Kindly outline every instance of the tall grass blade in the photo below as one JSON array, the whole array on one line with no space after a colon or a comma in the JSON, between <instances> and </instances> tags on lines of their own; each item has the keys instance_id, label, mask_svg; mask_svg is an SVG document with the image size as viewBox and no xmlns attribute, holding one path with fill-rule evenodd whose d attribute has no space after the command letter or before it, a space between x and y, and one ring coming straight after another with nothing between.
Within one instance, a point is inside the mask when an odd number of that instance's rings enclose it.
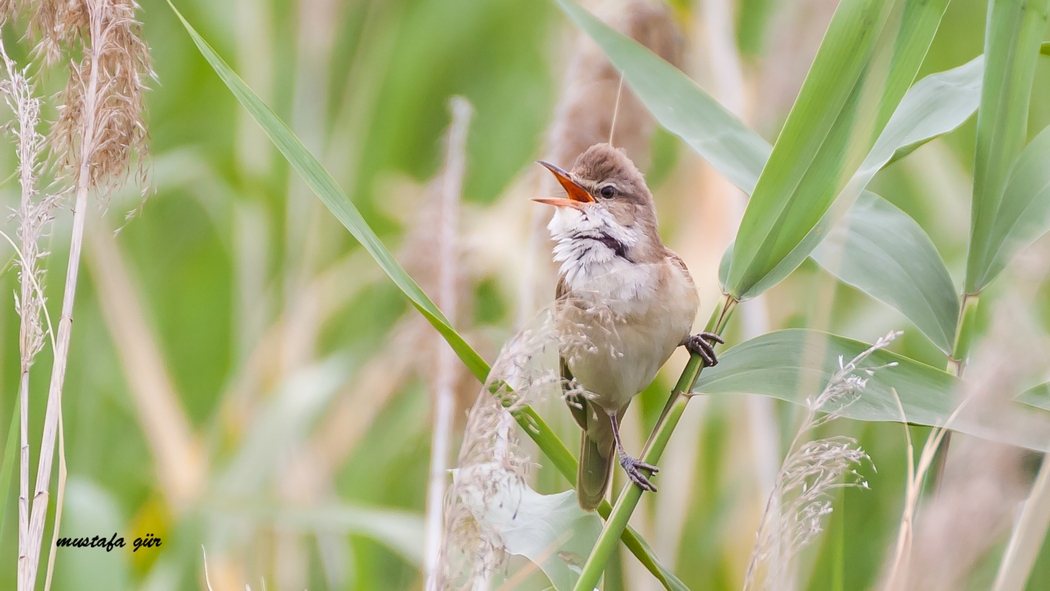
<instances>
[{"instance_id":1,"label":"tall grass blade","mask_svg":"<svg viewBox=\"0 0 1050 591\"><path fill-rule=\"evenodd\" d=\"M989 267L995 248L991 243L993 230L1008 175L1015 160L1022 150L1026 138L1028 113L1036 62L1047 23L1050 0L997 0L989 2L985 41L986 64L981 103L978 113L970 238L965 281L965 293L976 294L987 284Z\"/></svg>"},{"instance_id":2,"label":"tall grass blade","mask_svg":"<svg viewBox=\"0 0 1050 591\"><path fill-rule=\"evenodd\" d=\"M812 253L813 259L841 281L852 286L900 311L946 355L951 353L960 304L952 279L934 244L918 224L903 211L873 193L865 192L847 214Z\"/></svg>"}]
</instances>

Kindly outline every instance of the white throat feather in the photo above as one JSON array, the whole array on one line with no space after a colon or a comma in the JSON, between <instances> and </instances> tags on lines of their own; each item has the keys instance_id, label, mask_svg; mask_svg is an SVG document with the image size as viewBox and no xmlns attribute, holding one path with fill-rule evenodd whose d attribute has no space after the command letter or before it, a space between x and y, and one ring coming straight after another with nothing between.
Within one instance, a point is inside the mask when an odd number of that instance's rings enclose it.
<instances>
[{"instance_id":1,"label":"white throat feather","mask_svg":"<svg viewBox=\"0 0 1050 591\"><path fill-rule=\"evenodd\" d=\"M547 227L556 244L553 250L554 261L561 263L560 272L569 288L574 290L589 289L604 291L595 281L614 274L620 276L616 283L623 285L624 280L636 274L636 270L645 265L638 265L631 258L630 253L641 237L637 228L621 226L607 211L593 205L582 211L574 208L558 207Z\"/></svg>"}]
</instances>

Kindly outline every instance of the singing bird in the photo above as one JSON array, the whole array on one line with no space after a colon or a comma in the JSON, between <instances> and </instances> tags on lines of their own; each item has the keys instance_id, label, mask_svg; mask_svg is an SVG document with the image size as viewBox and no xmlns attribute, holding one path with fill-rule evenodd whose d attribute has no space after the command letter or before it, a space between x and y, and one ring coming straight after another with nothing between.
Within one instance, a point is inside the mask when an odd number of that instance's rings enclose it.
<instances>
[{"instance_id":1,"label":"singing bird","mask_svg":"<svg viewBox=\"0 0 1050 591\"><path fill-rule=\"evenodd\" d=\"M714 333L690 334L700 300L693 280L683 260L661 242L653 198L640 172L622 150L602 142L592 146L579 156L570 172L546 162L538 162L552 172L566 192L568 198L538 198L533 201L557 207L548 228L555 242L554 261L561 263L556 293L556 329L559 333L562 374L567 403L582 431L577 483L579 506L590 511L602 502L611 477L614 448L628 477L644 490L657 491L643 470L655 473L659 468L627 455L619 437L619 424L632 398L652 382L660 368L678 346L685 346L710 366L717 363L713 342L724 342Z\"/></svg>"}]
</instances>

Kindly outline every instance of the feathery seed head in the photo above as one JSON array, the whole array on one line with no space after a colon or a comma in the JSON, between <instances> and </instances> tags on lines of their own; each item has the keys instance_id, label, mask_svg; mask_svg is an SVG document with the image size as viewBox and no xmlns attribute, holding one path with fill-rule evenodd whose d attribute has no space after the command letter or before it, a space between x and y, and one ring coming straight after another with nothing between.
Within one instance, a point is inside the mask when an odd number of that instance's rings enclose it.
<instances>
[{"instance_id":1,"label":"feathery seed head","mask_svg":"<svg viewBox=\"0 0 1050 591\"><path fill-rule=\"evenodd\" d=\"M839 368L818 396L806 400L807 413L790 447L788 455L778 472L763 515L746 575L744 589L749 590L772 588L788 577L792 559L823 531L823 520L832 512L831 493L840 488L857 487L867 489L869 485L856 468L864 463L873 466L868 455L853 438L840 436L816 440L805 440L817 427L840 416L843 409L849 406L866 386L868 379L882 367L861 367L861 363L874 352L888 346L901 332L890 332L848 362L839 358Z\"/></svg>"},{"instance_id":2,"label":"feathery seed head","mask_svg":"<svg viewBox=\"0 0 1050 591\"><path fill-rule=\"evenodd\" d=\"M130 171L135 157L139 158L138 176L144 181L143 159L148 151L148 134L144 120L146 79L154 76L150 62L149 50L141 36L141 24L134 18L138 5L132 0L90 0L86 2L54 1L61 9L53 13L64 17L65 37L43 38L45 55L51 60L52 41L69 43L73 39L83 39L82 61L70 63L70 80L60 95L59 117L51 131L51 142L60 171L67 175L84 175L89 188L105 193L123 180ZM79 32L89 33L85 38Z\"/></svg>"}]
</instances>

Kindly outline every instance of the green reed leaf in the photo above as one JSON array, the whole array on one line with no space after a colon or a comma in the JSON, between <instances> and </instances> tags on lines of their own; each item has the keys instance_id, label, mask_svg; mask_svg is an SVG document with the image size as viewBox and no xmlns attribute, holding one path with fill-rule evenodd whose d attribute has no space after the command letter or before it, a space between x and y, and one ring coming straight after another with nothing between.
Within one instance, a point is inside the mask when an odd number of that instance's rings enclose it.
<instances>
[{"instance_id":1,"label":"green reed leaf","mask_svg":"<svg viewBox=\"0 0 1050 591\"><path fill-rule=\"evenodd\" d=\"M879 170L900 156L903 151L911 150L956 128L972 116L979 103L983 58L979 57L958 67L923 78L908 91L878 139L850 181L840 193L834 205L792 250L770 271L741 295L741 299L748 299L769 289L791 274L824 238L859 194L875 200L878 196L862 191ZM731 255L731 248L724 254L719 276L721 284L726 286Z\"/></svg>"},{"instance_id":2,"label":"green reed leaf","mask_svg":"<svg viewBox=\"0 0 1050 591\"><path fill-rule=\"evenodd\" d=\"M990 280L989 272L996 250L992 236L1006 183L1014 162L1023 149L1027 131L1028 113L1037 58L1047 25L1050 0L997 0L988 3L988 15L985 42L986 63L980 108L978 112L970 238L965 281L965 293L977 294Z\"/></svg>"},{"instance_id":3,"label":"green reed leaf","mask_svg":"<svg viewBox=\"0 0 1050 591\"><path fill-rule=\"evenodd\" d=\"M932 242L919 225L907 214L874 193L865 192L847 214L812 253L813 259L840 280L893 307L903 314L946 355L951 353L959 311L959 299L947 268Z\"/></svg>"},{"instance_id":4,"label":"green reed leaf","mask_svg":"<svg viewBox=\"0 0 1050 591\"><path fill-rule=\"evenodd\" d=\"M1050 127L1047 127L1026 146L1017 159L1010 173L987 239L988 253L984 270L976 279L976 288L981 289L996 278L1017 253L1050 230Z\"/></svg>"},{"instance_id":5,"label":"green reed leaf","mask_svg":"<svg viewBox=\"0 0 1050 591\"><path fill-rule=\"evenodd\" d=\"M1017 401L1034 407L1050 411L1050 382L1040 384L1025 391L1015 397Z\"/></svg>"},{"instance_id":6,"label":"green reed leaf","mask_svg":"<svg viewBox=\"0 0 1050 591\"><path fill-rule=\"evenodd\" d=\"M716 394L734 394L747 393L767 396L802 405L819 394L840 368L840 363L850 360L869 348L869 344L810 329L790 329L768 333L735 346L719 354L719 365L704 370L693 389L693 393ZM986 417L981 413L961 413L948 423L958 404L955 390L960 381L947 372L885 350L877 350L866 359L861 368L878 368L869 376L862 371L857 373L868 382L851 403L836 411L842 416L858 420L899 422L901 418L893 393L894 388L899 396L909 423L933 426L947 424L953 430L1045 452L1050 446L1050 420L1042 420L1036 429L1018 429L983 422Z\"/></svg>"},{"instance_id":7,"label":"green reed leaf","mask_svg":"<svg viewBox=\"0 0 1050 591\"><path fill-rule=\"evenodd\" d=\"M781 264L828 211L837 196L855 174L913 80L938 25L947 1L924 2L908 0L901 2L842 2L838 7L797 100L788 117L748 205L736 239L725 288L733 297L741 297Z\"/></svg>"}]
</instances>

